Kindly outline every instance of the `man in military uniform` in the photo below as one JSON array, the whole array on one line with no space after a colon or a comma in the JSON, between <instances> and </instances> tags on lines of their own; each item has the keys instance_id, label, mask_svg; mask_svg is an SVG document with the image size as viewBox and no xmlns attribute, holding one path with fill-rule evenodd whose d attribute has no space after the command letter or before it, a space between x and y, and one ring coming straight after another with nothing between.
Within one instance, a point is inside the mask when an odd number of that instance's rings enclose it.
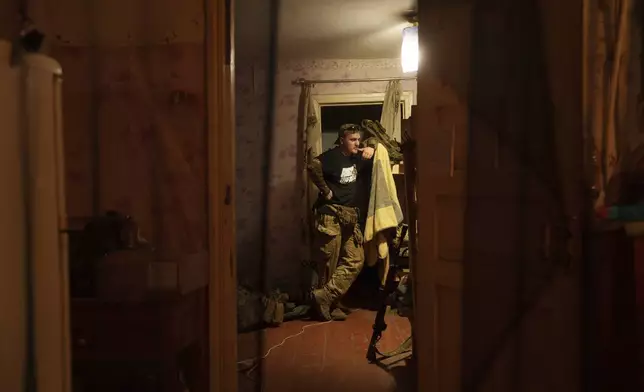
<instances>
[{"instance_id":1,"label":"man in military uniform","mask_svg":"<svg viewBox=\"0 0 644 392\"><path fill-rule=\"evenodd\" d=\"M315 207L315 222L313 258L320 276L325 276L324 271L329 271L330 275L327 279L323 279L324 284L313 291L311 298L319 316L325 320L332 320L331 310L348 290L360 272L364 264L363 235L359 226L360 214L357 201L359 183L358 176L370 169L375 148L369 147L360 148L361 130L358 125L348 124L342 126L338 135L337 146L325 152L311 161L308 167L311 180L321 192ZM344 314L332 318L343 318Z\"/></svg>"}]
</instances>

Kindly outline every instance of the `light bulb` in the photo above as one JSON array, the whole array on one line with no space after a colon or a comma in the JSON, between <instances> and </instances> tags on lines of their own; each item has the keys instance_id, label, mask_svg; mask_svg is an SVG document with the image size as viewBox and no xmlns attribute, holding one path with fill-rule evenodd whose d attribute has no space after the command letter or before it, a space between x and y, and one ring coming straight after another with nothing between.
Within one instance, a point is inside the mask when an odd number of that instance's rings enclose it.
<instances>
[{"instance_id":1,"label":"light bulb","mask_svg":"<svg viewBox=\"0 0 644 392\"><path fill-rule=\"evenodd\" d=\"M401 61L402 69L403 73L409 73L418 71L419 55L418 26L409 26L411 27L404 28L402 32Z\"/></svg>"}]
</instances>

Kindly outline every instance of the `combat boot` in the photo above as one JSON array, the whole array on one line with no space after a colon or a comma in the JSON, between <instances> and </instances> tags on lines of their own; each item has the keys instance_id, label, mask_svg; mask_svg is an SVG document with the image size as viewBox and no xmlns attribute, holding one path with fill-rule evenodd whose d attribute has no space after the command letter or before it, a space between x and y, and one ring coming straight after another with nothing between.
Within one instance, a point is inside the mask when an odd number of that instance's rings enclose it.
<instances>
[{"instance_id":1,"label":"combat boot","mask_svg":"<svg viewBox=\"0 0 644 392\"><path fill-rule=\"evenodd\" d=\"M344 311L339 308L335 308L331 313L331 316L334 321L344 321L346 320L348 316L347 315Z\"/></svg>"},{"instance_id":2,"label":"combat boot","mask_svg":"<svg viewBox=\"0 0 644 392\"><path fill-rule=\"evenodd\" d=\"M345 306L340 300L335 306L336 308L340 310L346 315L350 315L353 311L354 310L347 306Z\"/></svg>"},{"instance_id":3,"label":"combat boot","mask_svg":"<svg viewBox=\"0 0 644 392\"><path fill-rule=\"evenodd\" d=\"M317 289L312 292L312 299L313 304L318 316L325 321L330 321L333 319L331 315L331 305L332 301L330 300L329 295L324 289Z\"/></svg>"}]
</instances>

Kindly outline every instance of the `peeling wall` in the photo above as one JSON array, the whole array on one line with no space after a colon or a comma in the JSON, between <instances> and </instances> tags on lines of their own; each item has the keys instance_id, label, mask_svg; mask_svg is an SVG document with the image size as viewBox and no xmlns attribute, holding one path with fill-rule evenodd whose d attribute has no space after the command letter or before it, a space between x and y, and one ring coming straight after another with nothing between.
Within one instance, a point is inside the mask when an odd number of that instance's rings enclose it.
<instances>
[{"instance_id":1,"label":"peeling wall","mask_svg":"<svg viewBox=\"0 0 644 392\"><path fill-rule=\"evenodd\" d=\"M291 290L297 288L300 270L301 246L301 232L299 211L300 195L297 173L302 167L297 161L297 137L299 86L293 85L292 81L299 78L316 79L379 78L402 76L399 59L379 59L373 60L344 59L340 60L309 60L279 63L276 78L276 106L270 189L268 197L268 260L266 281L269 287L278 287ZM256 284L261 281L259 251L261 241L260 212L264 199L261 193L262 141L266 115L266 92L264 88L267 75L264 69L248 67L243 68L238 65L237 72L237 211L238 276L241 282ZM387 82L371 82L369 83L321 84L312 89L314 94L384 93ZM403 81L404 91L416 91L416 81Z\"/></svg>"}]
</instances>

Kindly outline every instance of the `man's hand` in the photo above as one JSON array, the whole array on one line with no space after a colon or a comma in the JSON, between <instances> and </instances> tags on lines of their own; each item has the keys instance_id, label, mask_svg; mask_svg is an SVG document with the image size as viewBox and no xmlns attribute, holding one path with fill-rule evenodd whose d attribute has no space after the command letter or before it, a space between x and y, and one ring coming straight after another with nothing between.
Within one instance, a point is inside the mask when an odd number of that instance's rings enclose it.
<instances>
[{"instance_id":1,"label":"man's hand","mask_svg":"<svg viewBox=\"0 0 644 392\"><path fill-rule=\"evenodd\" d=\"M358 149L358 151L362 153L362 157L365 159L371 159L374 155L375 150L371 147L364 147L366 148Z\"/></svg>"},{"instance_id":2,"label":"man's hand","mask_svg":"<svg viewBox=\"0 0 644 392\"><path fill-rule=\"evenodd\" d=\"M329 192L325 195L324 196L327 200L331 200L333 197L333 193L330 189Z\"/></svg>"}]
</instances>

